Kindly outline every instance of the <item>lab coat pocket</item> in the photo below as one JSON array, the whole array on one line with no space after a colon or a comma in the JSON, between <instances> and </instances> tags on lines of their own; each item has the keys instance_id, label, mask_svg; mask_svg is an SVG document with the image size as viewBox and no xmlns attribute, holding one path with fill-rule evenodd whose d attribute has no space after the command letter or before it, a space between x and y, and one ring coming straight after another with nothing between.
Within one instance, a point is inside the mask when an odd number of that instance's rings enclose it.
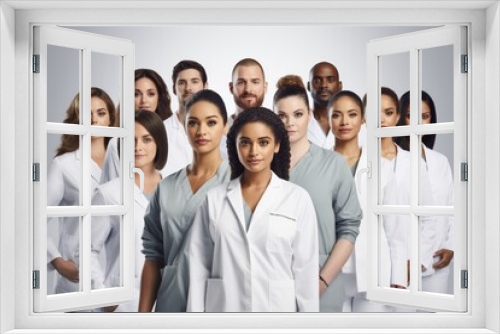
<instances>
[{"instance_id":1,"label":"lab coat pocket","mask_svg":"<svg viewBox=\"0 0 500 334\"><path fill-rule=\"evenodd\" d=\"M276 251L286 253L292 253L293 251L292 245L295 237L297 226L296 219L279 213L269 213L268 233L267 240L267 248L272 251Z\"/></svg>"},{"instance_id":2,"label":"lab coat pocket","mask_svg":"<svg viewBox=\"0 0 500 334\"><path fill-rule=\"evenodd\" d=\"M295 284L295 280L271 280L269 283L269 311L272 312L297 312L297 310Z\"/></svg>"},{"instance_id":3,"label":"lab coat pocket","mask_svg":"<svg viewBox=\"0 0 500 334\"><path fill-rule=\"evenodd\" d=\"M223 279L207 279L207 283L205 305L205 312L224 312L226 307L226 293Z\"/></svg>"}]
</instances>

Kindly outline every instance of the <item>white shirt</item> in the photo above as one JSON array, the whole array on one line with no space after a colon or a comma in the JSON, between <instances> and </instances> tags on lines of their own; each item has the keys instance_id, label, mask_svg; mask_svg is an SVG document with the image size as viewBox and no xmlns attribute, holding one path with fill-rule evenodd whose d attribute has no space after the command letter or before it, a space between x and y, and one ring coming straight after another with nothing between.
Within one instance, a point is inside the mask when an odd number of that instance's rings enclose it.
<instances>
[{"instance_id":1,"label":"white shirt","mask_svg":"<svg viewBox=\"0 0 500 334\"><path fill-rule=\"evenodd\" d=\"M328 134L325 134L319 122L315 119L313 114L311 112L310 119L308 129L308 137L309 141L313 143L322 148L329 150L333 149L335 142L335 138L332 132L328 130Z\"/></svg>"},{"instance_id":2,"label":"white shirt","mask_svg":"<svg viewBox=\"0 0 500 334\"><path fill-rule=\"evenodd\" d=\"M179 120L178 113L174 113L173 115L164 121L165 128L167 133L168 145L168 153L167 162L161 173L163 178L183 168L192 162L193 158L193 152L185 130L183 126Z\"/></svg>"}]
</instances>

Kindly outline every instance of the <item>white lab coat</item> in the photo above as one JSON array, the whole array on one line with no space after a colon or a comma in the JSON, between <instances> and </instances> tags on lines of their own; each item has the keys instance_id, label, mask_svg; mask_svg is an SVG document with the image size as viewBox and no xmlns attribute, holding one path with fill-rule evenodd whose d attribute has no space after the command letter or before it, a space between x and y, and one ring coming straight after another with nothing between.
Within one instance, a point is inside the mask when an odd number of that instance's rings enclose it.
<instances>
[{"instance_id":1,"label":"white lab coat","mask_svg":"<svg viewBox=\"0 0 500 334\"><path fill-rule=\"evenodd\" d=\"M185 130L178 117L178 113L175 113L163 122L167 133L168 145L168 157L167 162L161 173L163 178L185 167L191 163L193 158L193 152L191 147Z\"/></svg>"},{"instance_id":2,"label":"white lab coat","mask_svg":"<svg viewBox=\"0 0 500 334\"><path fill-rule=\"evenodd\" d=\"M411 232L410 217L407 215L383 215L384 225L391 254L391 283L403 286L407 286L407 261L410 257L410 236ZM397 146L397 154L394 162L392 175L383 175L382 179L386 178L386 185L383 191L382 205L410 205L410 153ZM421 239L421 264L425 266L426 270L421 276L431 275L434 271L432 267L433 259L433 253L432 246L436 237L436 225L433 218L424 216L421 220L421 236L417 240ZM421 174L422 205L433 205L430 182L425 165L422 165Z\"/></svg>"},{"instance_id":3,"label":"white lab coat","mask_svg":"<svg viewBox=\"0 0 500 334\"><path fill-rule=\"evenodd\" d=\"M335 138L332 132L330 130L326 136L323 130L319 123L314 117L311 112L308 128L308 137L309 141L313 143L320 147L328 150L332 150L335 144Z\"/></svg>"},{"instance_id":4,"label":"white lab coat","mask_svg":"<svg viewBox=\"0 0 500 334\"><path fill-rule=\"evenodd\" d=\"M363 212L363 217L361 221L359 234L356 240L354 252L353 252L343 268L343 272L350 274L356 273L357 292L366 292L368 279L367 275L368 259L369 250L368 249L368 238L373 237L368 234L368 218L366 214L367 206L367 179L366 175L362 175L359 183L357 177L355 178L356 188L358 191L358 199ZM380 278L381 276L380 286L389 287L391 282L391 264L389 247L384 226L384 224L381 224L380 237L380 247L381 269ZM367 167L367 156L366 149L363 149L357 168L357 173L362 169Z\"/></svg>"},{"instance_id":5,"label":"white lab coat","mask_svg":"<svg viewBox=\"0 0 500 334\"><path fill-rule=\"evenodd\" d=\"M190 283L187 310L197 312L319 312L318 273L318 241L316 215L312 201L306 191L298 186L279 178L273 174L270 182L254 212L247 233L245 223L240 178L236 178L228 184L219 186L209 191L193 222L189 242L189 262Z\"/></svg>"},{"instance_id":6,"label":"white lab coat","mask_svg":"<svg viewBox=\"0 0 500 334\"><path fill-rule=\"evenodd\" d=\"M80 150L66 153L53 159L52 163L49 168L47 184L47 206L76 206L80 205L80 195L79 195L81 171ZM78 217L55 217L48 218L47 249L47 256L48 270L49 274L55 270L50 263L54 258L61 257L67 260L72 258L78 267L79 261L79 240L80 234ZM79 284L71 282L65 278L59 275L57 279L55 290L56 293L74 292L79 290ZM92 191L98 186L101 178L101 169L95 162L91 160L91 181Z\"/></svg>"},{"instance_id":7,"label":"white lab coat","mask_svg":"<svg viewBox=\"0 0 500 334\"><path fill-rule=\"evenodd\" d=\"M119 216L95 216L92 220L92 238L91 236L92 266L92 289L98 289L116 287L120 286L120 221ZM144 215L149 202L145 196L141 193L136 185L134 188L134 218L135 240L134 246L135 250L135 298L133 302L125 304L119 305L115 312L137 312L138 308L140 288L140 279L143 266L145 259L142 253L142 242L141 238L144 227ZM120 205L121 191L120 179L116 178L109 182L100 186L95 190L92 202L93 205ZM106 257L105 261L100 260L104 251Z\"/></svg>"},{"instance_id":8,"label":"white lab coat","mask_svg":"<svg viewBox=\"0 0 500 334\"><path fill-rule=\"evenodd\" d=\"M108 182L120 176L120 171L118 149L117 145L118 141L117 138L111 138L109 142L107 147L104 161L102 171L101 184Z\"/></svg>"}]
</instances>

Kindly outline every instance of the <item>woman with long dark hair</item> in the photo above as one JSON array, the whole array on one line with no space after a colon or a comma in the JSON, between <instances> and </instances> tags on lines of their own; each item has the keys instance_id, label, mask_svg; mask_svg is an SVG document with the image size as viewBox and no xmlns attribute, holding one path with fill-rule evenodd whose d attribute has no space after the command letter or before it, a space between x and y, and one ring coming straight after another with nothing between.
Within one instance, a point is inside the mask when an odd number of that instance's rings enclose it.
<instances>
[{"instance_id":1,"label":"woman with long dark hair","mask_svg":"<svg viewBox=\"0 0 500 334\"><path fill-rule=\"evenodd\" d=\"M305 190L289 182L290 150L288 135L281 121L271 110L264 108L252 108L242 111L234 122L227 137L228 156L231 169L231 182L209 191L197 214L191 230L189 249L190 264L189 268L190 280L188 311L199 312L314 312L319 310L317 286L318 266L317 268L318 248L316 217L311 199Z\"/></svg>"}]
</instances>

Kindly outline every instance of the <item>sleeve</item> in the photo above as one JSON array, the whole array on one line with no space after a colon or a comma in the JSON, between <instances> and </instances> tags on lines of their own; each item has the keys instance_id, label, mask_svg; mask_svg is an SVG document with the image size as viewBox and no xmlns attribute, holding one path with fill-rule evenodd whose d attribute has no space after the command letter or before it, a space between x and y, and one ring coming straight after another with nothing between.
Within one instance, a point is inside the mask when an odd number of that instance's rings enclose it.
<instances>
[{"instance_id":1,"label":"sleeve","mask_svg":"<svg viewBox=\"0 0 500 334\"><path fill-rule=\"evenodd\" d=\"M106 277L105 271L100 260L100 256L105 246L105 242L111 231L111 224L109 216L93 216L91 223L91 281L93 289L100 289L105 288L105 284L104 284ZM92 198L92 205L107 205L104 196L100 188L97 188Z\"/></svg>"},{"instance_id":2,"label":"sleeve","mask_svg":"<svg viewBox=\"0 0 500 334\"><path fill-rule=\"evenodd\" d=\"M210 229L208 194L198 210L188 235L187 244L189 255L189 288L187 304L187 312L205 312L205 296L206 282L210 274L212 266L212 262L214 251L214 243L211 237Z\"/></svg>"},{"instance_id":3,"label":"sleeve","mask_svg":"<svg viewBox=\"0 0 500 334\"><path fill-rule=\"evenodd\" d=\"M390 253L391 269L391 284L394 284L406 287L408 279L407 275L408 245L408 238L410 225L410 221L408 215L385 215L381 216L388 243ZM384 193L383 204L394 204L396 201L401 200L409 202L408 194L405 194L405 188L397 183L394 177L386 187Z\"/></svg>"},{"instance_id":4,"label":"sleeve","mask_svg":"<svg viewBox=\"0 0 500 334\"><path fill-rule=\"evenodd\" d=\"M113 138L109 143L105 153L105 157L102 169L101 184L111 181L111 180L120 176L120 167L117 143L118 143L117 139Z\"/></svg>"},{"instance_id":5,"label":"sleeve","mask_svg":"<svg viewBox=\"0 0 500 334\"><path fill-rule=\"evenodd\" d=\"M163 231L161 220L161 200L165 201L167 199L161 199L161 187L165 185L161 182L157 187L149 204L144 217L144 229L142 237L143 247L142 251L145 256L146 260L151 260L164 263Z\"/></svg>"},{"instance_id":6,"label":"sleeve","mask_svg":"<svg viewBox=\"0 0 500 334\"><path fill-rule=\"evenodd\" d=\"M301 203L300 214L298 217L296 236L293 243L293 250L292 269L295 279L297 308L299 312L319 312L318 275L319 252L316 213L310 196L305 191L297 203Z\"/></svg>"},{"instance_id":7,"label":"sleeve","mask_svg":"<svg viewBox=\"0 0 500 334\"><path fill-rule=\"evenodd\" d=\"M57 160L54 159L48 171L47 186L47 206L58 206L64 197L64 176L60 165ZM58 217L47 217L47 263L48 263L61 256L58 247L59 246L60 230L61 226Z\"/></svg>"},{"instance_id":8,"label":"sleeve","mask_svg":"<svg viewBox=\"0 0 500 334\"><path fill-rule=\"evenodd\" d=\"M433 262L434 247L438 232L437 230L438 224L435 217L425 216L421 216L421 236L417 239L421 241L421 263L427 270L421 274L424 276L428 276L434 273ZM432 189L426 167L422 166L421 177L421 191L422 205L427 206L435 205L432 192Z\"/></svg>"},{"instance_id":9,"label":"sleeve","mask_svg":"<svg viewBox=\"0 0 500 334\"><path fill-rule=\"evenodd\" d=\"M357 195L355 183L350 170L343 157L337 164L337 167L335 172L338 179L338 187L334 198L333 207L335 214L337 240L345 239L354 244L359 232L362 216L362 212Z\"/></svg>"}]
</instances>

